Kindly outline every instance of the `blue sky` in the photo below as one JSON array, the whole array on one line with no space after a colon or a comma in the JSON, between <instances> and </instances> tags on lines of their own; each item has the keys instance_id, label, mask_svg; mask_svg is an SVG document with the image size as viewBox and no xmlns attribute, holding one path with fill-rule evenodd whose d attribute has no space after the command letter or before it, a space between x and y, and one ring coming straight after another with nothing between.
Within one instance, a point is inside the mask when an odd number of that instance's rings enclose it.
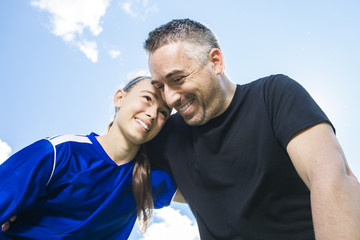
<instances>
[{"instance_id":1,"label":"blue sky","mask_svg":"<svg viewBox=\"0 0 360 240\"><path fill-rule=\"evenodd\" d=\"M278 0L269 1L265 0L244 1L240 0L190 0L174 1L154 0L5 0L0 2L0 160L40 138L63 133L85 134L92 131L102 134L113 115L112 97L116 90L138 73L147 73L147 56L142 47L149 31L171 19L189 17L208 25L218 36L224 53L227 74L236 83L246 83L269 74L282 73L295 79L305 87L323 109L336 127L338 137L353 171L360 178L360 144L358 138L360 131L360 93L360 17L358 13L360 6L359 1L306 0L300 1ZM191 239L198 239L195 221L187 205L173 204L169 208L155 213L154 221L144 239ZM136 228L130 239L141 239Z\"/></svg>"}]
</instances>

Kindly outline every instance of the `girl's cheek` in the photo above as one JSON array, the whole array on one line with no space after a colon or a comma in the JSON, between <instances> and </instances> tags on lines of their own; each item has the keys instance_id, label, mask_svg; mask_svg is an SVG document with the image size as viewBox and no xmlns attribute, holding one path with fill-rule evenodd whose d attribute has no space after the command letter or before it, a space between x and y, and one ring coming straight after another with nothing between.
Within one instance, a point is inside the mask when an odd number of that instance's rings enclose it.
<instances>
[{"instance_id":1,"label":"girl's cheek","mask_svg":"<svg viewBox=\"0 0 360 240\"><path fill-rule=\"evenodd\" d=\"M163 118L159 120L160 124L159 122L161 128L165 123L165 118Z\"/></svg>"}]
</instances>

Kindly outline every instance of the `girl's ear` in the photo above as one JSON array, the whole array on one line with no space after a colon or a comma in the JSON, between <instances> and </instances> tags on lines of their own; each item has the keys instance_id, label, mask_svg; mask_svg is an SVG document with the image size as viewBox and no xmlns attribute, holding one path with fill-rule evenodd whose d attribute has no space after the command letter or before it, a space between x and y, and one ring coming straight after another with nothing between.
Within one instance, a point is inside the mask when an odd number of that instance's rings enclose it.
<instances>
[{"instance_id":1,"label":"girl's ear","mask_svg":"<svg viewBox=\"0 0 360 240\"><path fill-rule=\"evenodd\" d=\"M113 100L114 104L116 108L120 108L122 100L124 96L125 92L121 89L119 89L115 94Z\"/></svg>"}]
</instances>

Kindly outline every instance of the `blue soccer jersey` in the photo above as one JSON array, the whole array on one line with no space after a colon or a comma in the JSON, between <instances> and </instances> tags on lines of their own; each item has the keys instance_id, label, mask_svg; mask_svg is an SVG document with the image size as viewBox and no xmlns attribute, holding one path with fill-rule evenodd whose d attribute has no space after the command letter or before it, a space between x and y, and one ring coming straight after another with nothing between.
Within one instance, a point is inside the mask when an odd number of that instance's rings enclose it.
<instances>
[{"instance_id":1,"label":"blue soccer jersey","mask_svg":"<svg viewBox=\"0 0 360 240\"><path fill-rule=\"evenodd\" d=\"M136 206L133 196L131 186L134 161L118 166L105 152L96 139L96 134L92 133L88 136L64 135L38 141L14 154L0 166L0 225L14 215L18 218L8 231L0 234L0 239L104 239L108 240L115 239L127 239L136 221ZM155 208L160 208L169 204L175 192L176 187L171 177L164 171L157 169L152 169L151 175L154 204Z\"/></svg>"}]
</instances>

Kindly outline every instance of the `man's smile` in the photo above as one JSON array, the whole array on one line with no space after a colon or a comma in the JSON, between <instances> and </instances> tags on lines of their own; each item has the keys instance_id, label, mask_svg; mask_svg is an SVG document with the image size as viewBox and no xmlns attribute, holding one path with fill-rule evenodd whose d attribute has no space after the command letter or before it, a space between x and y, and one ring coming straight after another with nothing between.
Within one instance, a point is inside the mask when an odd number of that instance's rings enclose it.
<instances>
[{"instance_id":1,"label":"man's smile","mask_svg":"<svg viewBox=\"0 0 360 240\"><path fill-rule=\"evenodd\" d=\"M192 100L183 106L179 108L178 107L178 111L182 112L186 110L186 108L187 110L189 106L190 107L194 100L193 98Z\"/></svg>"}]
</instances>

